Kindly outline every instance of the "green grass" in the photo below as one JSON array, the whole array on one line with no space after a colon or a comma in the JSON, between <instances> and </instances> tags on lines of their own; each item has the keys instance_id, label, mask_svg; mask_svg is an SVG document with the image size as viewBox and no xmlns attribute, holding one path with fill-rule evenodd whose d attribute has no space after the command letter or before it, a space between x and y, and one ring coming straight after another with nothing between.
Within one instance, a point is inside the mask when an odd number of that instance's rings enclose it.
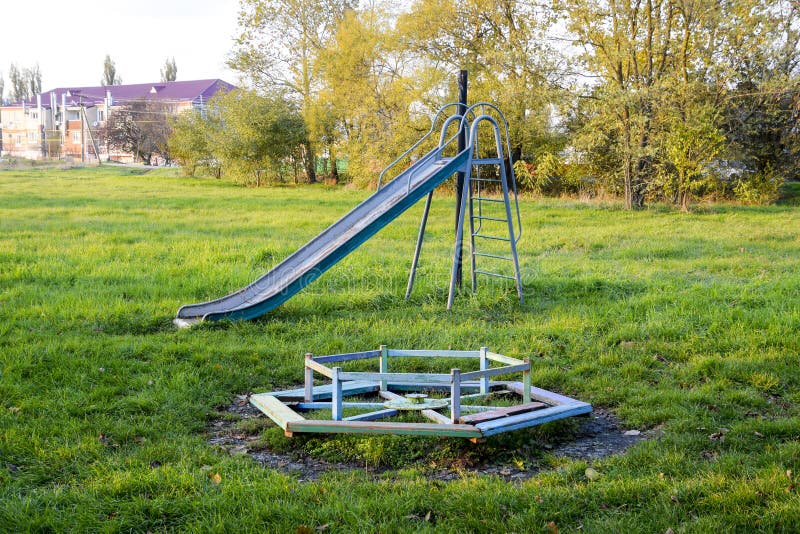
<instances>
[{"instance_id":1,"label":"green grass","mask_svg":"<svg viewBox=\"0 0 800 534\"><path fill-rule=\"evenodd\" d=\"M178 178L171 172L138 173L102 169L10 170L0 173L0 531L168 531L307 532L323 526L334 532L479 531L546 531L551 521L563 532L662 532L795 531L800 521L800 500L795 486L800 469L800 211L791 205L767 207L705 206L685 215L663 207L628 213L617 206L552 200L523 202L524 235L520 251L526 291L525 305L520 307L509 284L483 284L477 294L459 294L453 312L444 311L451 248L452 198L436 198L412 301L402 299L421 207L415 207L308 288L266 318L248 323L204 325L189 331L174 330L170 322L179 305L217 297L251 281L362 200L368 193L321 186L246 190L221 181ZM474 474L446 483L427 479L395 438L314 439L320 456L356 448L365 462L382 451L406 467L375 476L360 471L330 474L308 484L211 447L206 440L206 426L236 394L291 386L302 382L302 354L373 349L380 344L410 348L476 348L483 345L513 357L533 356L533 383L614 410L629 428L662 428L662 438L641 442L624 455L593 463L601 478L588 482L585 463L544 456L549 468L522 484ZM444 459L465 453L461 442L432 440ZM267 427L264 438L286 448L292 445Z\"/></svg>"}]
</instances>

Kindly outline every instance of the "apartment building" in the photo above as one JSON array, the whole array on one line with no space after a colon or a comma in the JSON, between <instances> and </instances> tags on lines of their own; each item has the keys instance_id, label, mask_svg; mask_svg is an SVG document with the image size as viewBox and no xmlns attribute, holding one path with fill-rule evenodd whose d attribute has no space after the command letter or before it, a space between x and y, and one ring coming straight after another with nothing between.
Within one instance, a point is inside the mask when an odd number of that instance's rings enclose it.
<instances>
[{"instance_id":1,"label":"apartment building","mask_svg":"<svg viewBox=\"0 0 800 534\"><path fill-rule=\"evenodd\" d=\"M219 79L182 81L119 85L115 86L61 87L36 95L29 100L0 106L0 154L31 159L60 158L64 159L133 161L133 155L114 151L100 142L98 134L105 125L110 113L136 102L157 102L161 110L177 114L188 109L202 109L217 92L234 90L234 85Z\"/></svg>"}]
</instances>

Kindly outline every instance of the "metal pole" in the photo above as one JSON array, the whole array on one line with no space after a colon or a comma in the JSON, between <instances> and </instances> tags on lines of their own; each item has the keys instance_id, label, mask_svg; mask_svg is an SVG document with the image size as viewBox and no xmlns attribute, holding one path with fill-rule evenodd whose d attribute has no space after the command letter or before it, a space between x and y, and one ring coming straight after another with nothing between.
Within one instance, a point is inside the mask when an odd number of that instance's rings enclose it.
<instances>
[{"instance_id":1,"label":"metal pole","mask_svg":"<svg viewBox=\"0 0 800 534\"><path fill-rule=\"evenodd\" d=\"M408 300L411 294L415 278L415 275L422 246L428 216L430 209L433 193L433 192L428 194L421 222L416 246L408 281L405 299Z\"/></svg>"},{"instance_id":2,"label":"metal pole","mask_svg":"<svg viewBox=\"0 0 800 534\"><path fill-rule=\"evenodd\" d=\"M456 246L457 250L461 250L463 233L459 234L458 229L461 212L464 207L462 203L462 192L465 175L464 171L459 171L456 175L456 190L455 195L456 203L455 218ZM468 82L468 71L462 69L459 73L458 83L459 95L459 100L458 113L463 116L466 112L467 108ZM455 270L455 280L456 286L460 288L462 284L462 268L461 253L457 254L457 264ZM466 127L463 127L459 134L457 142L458 152L461 153L466 147Z\"/></svg>"},{"instance_id":3,"label":"metal pole","mask_svg":"<svg viewBox=\"0 0 800 534\"><path fill-rule=\"evenodd\" d=\"M84 163L85 161L85 151L84 130L84 124L83 119L81 116L81 162ZM79 108L82 116L83 115L83 110L82 95L79 98L80 107Z\"/></svg>"}]
</instances>

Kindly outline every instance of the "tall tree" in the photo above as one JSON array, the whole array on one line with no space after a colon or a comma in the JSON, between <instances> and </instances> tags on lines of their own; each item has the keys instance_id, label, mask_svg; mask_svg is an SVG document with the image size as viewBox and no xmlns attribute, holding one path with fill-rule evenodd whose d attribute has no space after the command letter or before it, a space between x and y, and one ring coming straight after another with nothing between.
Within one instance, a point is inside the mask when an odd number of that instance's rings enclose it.
<instances>
[{"instance_id":1,"label":"tall tree","mask_svg":"<svg viewBox=\"0 0 800 534\"><path fill-rule=\"evenodd\" d=\"M524 151L534 156L540 148L542 138L547 135L551 105L557 95L557 82L560 77L555 51L551 49L546 38L546 30L551 20L551 13L537 2L530 0L417 0L399 22L401 38L407 45L421 54L431 68L425 73L449 81L450 102L455 100L454 74L460 69L467 69L470 74L470 98L473 102L483 100L497 103L509 120L515 159Z\"/></svg>"},{"instance_id":2,"label":"tall tree","mask_svg":"<svg viewBox=\"0 0 800 534\"><path fill-rule=\"evenodd\" d=\"M120 85L123 82L117 73L115 62L111 60L110 55L106 54L103 65L103 75L101 81L101 85L106 86Z\"/></svg>"},{"instance_id":3,"label":"tall tree","mask_svg":"<svg viewBox=\"0 0 800 534\"><path fill-rule=\"evenodd\" d=\"M10 98L12 102L18 102L30 98L30 87L24 73L17 65L12 63L9 69L9 79L11 86Z\"/></svg>"},{"instance_id":4,"label":"tall tree","mask_svg":"<svg viewBox=\"0 0 800 534\"><path fill-rule=\"evenodd\" d=\"M659 195L654 178L678 152L663 150L670 144L663 142L670 130L663 125L671 124L688 135L686 139L704 145L708 139L714 139L717 124L687 126L687 122L675 123L674 118L684 116L687 110L723 106L727 92L735 83L737 69L764 54L778 19L770 15L771 3L766 0L656 0L560 0L558 4L563 10L577 45L583 49L582 68L597 77L583 96L583 118L578 132L584 154L606 152L607 178L613 184L619 174L627 208L642 206L647 195ZM718 115L702 113L698 116L710 120ZM695 137L688 132L706 132L708 136ZM696 100L700 95L706 100L701 103Z\"/></svg>"},{"instance_id":5,"label":"tall tree","mask_svg":"<svg viewBox=\"0 0 800 534\"><path fill-rule=\"evenodd\" d=\"M33 67L27 68L22 71L29 91L29 96L32 97L37 94L41 94L42 80L40 68L37 62Z\"/></svg>"},{"instance_id":6,"label":"tall tree","mask_svg":"<svg viewBox=\"0 0 800 534\"><path fill-rule=\"evenodd\" d=\"M352 8L354 2L347 0L240 0L239 24L241 33L236 40L233 53L228 63L230 67L244 74L258 89L285 94L298 103L304 120L309 124L313 122L314 105L319 93L320 85L313 72L313 65L319 53L329 41L347 9ZM309 182L316 182L316 140L313 135L306 144L306 173Z\"/></svg>"},{"instance_id":7,"label":"tall tree","mask_svg":"<svg viewBox=\"0 0 800 534\"><path fill-rule=\"evenodd\" d=\"M174 57L166 59L165 66L161 70L161 82L171 82L176 80L177 74L177 68L176 63Z\"/></svg>"},{"instance_id":8,"label":"tall tree","mask_svg":"<svg viewBox=\"0 0 800 534\"><path fill-rule=\"evenodd\" d=\"M361 9L348 11L336 31L327 48L321 52L314 66L322 85L311 125L328 150L332 176L336 174L335 169L336 153L344 155L348 161L348 172L354 181L363 185L375 180L375 172L386 165L419 137L419 132L409 111L412 103L425 98L424 88L428 85L421 80L413 78L415 57L399 44L394 26L395 17L380 5L373 3Z\"/></svg>"}]
</instances>

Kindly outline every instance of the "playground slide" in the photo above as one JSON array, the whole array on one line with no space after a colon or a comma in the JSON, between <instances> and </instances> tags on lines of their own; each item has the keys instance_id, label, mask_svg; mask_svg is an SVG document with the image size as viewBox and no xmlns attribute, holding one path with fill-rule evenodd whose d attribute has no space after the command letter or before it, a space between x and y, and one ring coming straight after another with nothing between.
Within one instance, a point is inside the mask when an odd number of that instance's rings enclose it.
<instances>
[{"instance_id":1,"label":"playground slide","mask_svg":"<svg viewBox=\"0 0 800 534\"><path fill-rule=\"evenodd\" d=\"M203 320L245 320L260 316L274 309L313 281L427 194L458 170L466 165L471 150L467 149L452 158L437 158L441 151L437 147L316 237L264 275L242 289L218 299L202 303L181 306L174 323L183 328Z\"/></svg>"}]
</instances>

